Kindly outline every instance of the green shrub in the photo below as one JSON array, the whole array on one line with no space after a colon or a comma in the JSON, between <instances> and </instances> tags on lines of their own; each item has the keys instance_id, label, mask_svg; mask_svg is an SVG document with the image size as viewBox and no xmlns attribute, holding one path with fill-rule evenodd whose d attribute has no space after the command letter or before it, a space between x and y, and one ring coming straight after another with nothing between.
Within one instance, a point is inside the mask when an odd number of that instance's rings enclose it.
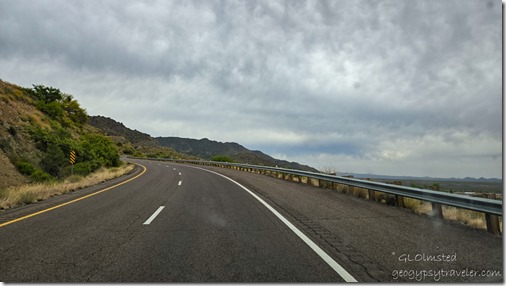
<instances>
[{"instance_id":1,"label":"green shrub","mask_svg":"<svg viewBox=\"0 0 506 286\"><path fill-rule=\"evenodd\" d=\"M67 157L58 145L50 145L44 157L41 162L41 166L44 171L55 177L58 177L62 175L61 172L64 166L68 165L68 161Z\"/></svg>"},{"instance_id":2,"label":"green shrub","mask_svg":"<svg viewBox=\"0 0 506 286\"><path fill-rule=\"evenodd\" d=\"M30 176L33 181L38 182L48 182L53 180L54 178L52 177L47 173L39 169L35 169L35 171Z\"/></svg>"},{"instance_id":3,"label":"green shrub","mask_svg":"<svg viewBox=\"0 0 506 286\"><path fill-rule=\"evenodd\" d=\"M30 176L31 179L36 182L45 182L53 180L53 177L47 173L33 166L30 162L24 161L19 161L16 163L16 167L21 174L28 176Z\"/></svg>"},{"instance_id":4,"label":"green shrub","mask_svg":"<svg viewBox=\"0 0 506 286\"><path fill-rule=\"evenodd\" d=\"M93 171L89 162L80 162L74 165L74 174L77 174L83 176L90 174Z\"/></svg>"},{"instance_id":5,"label":"green shrub","mask_svg":"<svg viewBox=\"0 0 506 286\"><path fill-rule=\"evenodd\" d=\"M51 118L55 120L60 120L63 116L63 110L60 103L56 102L51 102L47 103L42 101L38 101L36 105L38 109L45 113L46 114Z\"/></svg>"},{"instance_id":6,"label":"green shrub","mask_svg":"<svg viewBox=\"0 0 506 286\"><path fill-rule=\"evenodd\" d=\"M227 156L219 155L213 157L212 156L211 161L224 162L228 162L233 163L234 161L233 159Z\"/></svg>"},{"instance_id":7,"label":"green shrub","mask_svg":"<svg viewBox=\"0 0 506 286\"><path fill-rule=\"evenodd\" d=\"M133 150L132 156L137 157L144 158L146 157L145 154L138 150Z\"/></svg>"},{"instance_id":8,"label":"green shrub","mask_svg":"<svg viewBox=\"0 0 506 286\"><path fill-rule=\"evenodd\" d=\"M79 103L75 100L72 99L72 96L68 95L67 96L62 105L63 109L71 120L79 125L87 124L88 120L88 116L86 110L80 107Z\"/></svg>"},{"instance_id":9,"label":"green shrub","mask_svg":"<svg viewBox=\"0 0 506 286\"><path fill-rule=\"evenodd\" d=\"M20 161L16 163L16 167L21 174L29 176L33 174L35 171L35 169L31 163L24 161Z\"/></svg>"},{"instance_id":10,"label":"green shrub","mask_svg":"<svg viewBox=\"0 0 506 286\"><path fill-rule=\"evenodd\" d=\"M97 134L87 134L82 137L82 141L80 145L81 153L81 160L90 162L90 166L93 171L103 166L108 167L116 167L120 165L120 156L118 151L114 143L108 138L104 136Z\"/></svg>"}]
</instances>

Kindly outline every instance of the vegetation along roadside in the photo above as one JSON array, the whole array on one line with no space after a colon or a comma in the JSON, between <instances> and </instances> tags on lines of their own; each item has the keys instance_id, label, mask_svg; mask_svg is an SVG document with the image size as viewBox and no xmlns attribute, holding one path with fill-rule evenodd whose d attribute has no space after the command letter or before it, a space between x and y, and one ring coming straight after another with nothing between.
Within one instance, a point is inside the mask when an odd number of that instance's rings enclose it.
<instances>
[{"instance_id":1,"label":"vegetation along roadside","mask_svg":"<svg viewBox=\"0 0 506 286\"><path fill-rule=\"evenodd\" d=\"M80 189L92 186L105 181L119 177L132 171L135 165L130 163L114 168L101 168L94 172L86 176L76 175L70 176L62 181L55 181L31 184L23 185L0 190L0 209L7 209L27 204L29 204Z\"/></svg>"},{"instance_id":2,"label":"vegetation along roadside","mask_svg":"<svg viewBox=\"0 0 506 286\"><path fill-rule=\"evenodd\" d=\"M114 142L99 130L88 124L88 114L72 96L62 92L56 88L39 85L35 85L31 88L25 88L0 81L0 157L3 166L0 170L0 209L9 208L42 200L77 189L93 185L129 172L133 169L133 165L126 165L120 159L120 152ZM71 152L76 155L72 163L69 158ZM14 177L19 179L9 180Z\"/></svg>"}]
</instances>

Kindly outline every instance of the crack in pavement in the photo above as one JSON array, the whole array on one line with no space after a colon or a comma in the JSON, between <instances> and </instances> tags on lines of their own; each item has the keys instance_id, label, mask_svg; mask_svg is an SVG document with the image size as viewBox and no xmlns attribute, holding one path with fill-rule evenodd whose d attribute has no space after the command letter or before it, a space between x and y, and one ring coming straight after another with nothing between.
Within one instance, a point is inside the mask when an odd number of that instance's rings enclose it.
<instances>
[{"instance_id":1,"label":"crack in pavement","mask_svg":"<svg viewBox=\"0 0 506 286\"><path fill-rule=\"evenodd\" d=\"M357 273L357 270L367 275L368 281L361 281L364 282L374 282L385 281L385 279L390 277L387 275L388 271L382 267L369 260L357 250L351 246L346 244L335 234L300 212L289 206L285 205L281 205L273 201L266 195L256 192L261 197L280 210L295 221L302 231L309 235L313 239L317 240L319 245L332 254L333 257L338 257L340 261L349 261L353 263L353 268Z\"/></svg>"}]
</instances>

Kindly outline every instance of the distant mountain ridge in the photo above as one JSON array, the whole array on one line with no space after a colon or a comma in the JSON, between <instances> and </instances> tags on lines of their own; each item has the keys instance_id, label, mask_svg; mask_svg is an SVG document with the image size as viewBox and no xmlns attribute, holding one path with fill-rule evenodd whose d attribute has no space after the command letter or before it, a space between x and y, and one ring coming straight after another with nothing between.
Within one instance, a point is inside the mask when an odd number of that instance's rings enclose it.
<instances>
[{"instance_id":1,"label":"distant mountain ridge","mask_svg":"<svg viewBox=\"0 0 506 286\"><path fill-rule=\"evenodd\" d=\"M199 139L194 139L174 137L157 137L155 138L161 146L169 147L179 152L199 157L203 159L209 160L216 156L227 156L237 162L255 165L277 166L283 168L296 169L306 171L319 172L318 170L312 167L295 162L291 162L274 158L258 150L252 151L237 143L233 142L226 142L224 143L207 139L207 138Z\"/></svg>"},{"instance_id":2,"label":"distant mountain ridge","mask_svg":"<svg viewBox=\"0 0 506 286\"><path fill-rule=\"evenodd\" d=\"M441 181L450 181L473 182L500 182L503 180L499 178L486 178L482 177L478 178L467 177L463 178L459 178L451 177L453 178L431 177L427 176L423 177L415 176L399 176L391 175L371 174L355 173L351 173L345 172L347 173L339 173L339 176L353 176L360 179L368 178L373 179L396 180L409 180L432 181L436 180Z\"/></svg>"},{"instance_id":3,"label":"distant mountain ridge","mask_svg":"<svg viewBox=\"0 0 506 286\"><path fill-rule=\"evenodd\" d=\"M109 136L113 136L124 137L129 141L134 144L142 144L157 145L154 139L149 134L143 133L139 131L130 129L126 127L123 123L115 121L115 120L108 117L100 116L89 116L89 124L105 132Z\"/></svg>"},{"instance_id":4,"label":"distant mountain ridge","mask_svg":"<svg viewBox=\"0 0 506 286\"><path fill-rule=\"evenodd\" d=\"M89 116L89 124L101 130L109 136L116 137L119 139L127 140L135 146L147 146L152 148L163 147L169 148L186 155L209 160L216 156L227 156L236 162L257 165L276 166L280 167L307 171L318 172L318 170L309 166L274 158L260 151L252 151L237 143L233 142L221 142L210 140L206 138L200 139L195 139L175 137L159 137L153 138L148 134L128 128L122 123L115 121L114 119L102 116Z\"/></svg>"},{"instance_id":5,"label":"distant mountain ridge","mask_svg":"<svg viewBox=\"0 0 506 286\"><path fill-rule=\"evenodd\" d=\"M237 143L231 142L226 142L224 143L210 140L206 138L200 139L194 139L175 137L156 137L155 141L156 139L161 146L166 146L174 149L180 152L190 154L205 159L210 159L215 156L219 155L230 156L234 155L238 153L250 151Z\"/></svg>"}]
</instances>

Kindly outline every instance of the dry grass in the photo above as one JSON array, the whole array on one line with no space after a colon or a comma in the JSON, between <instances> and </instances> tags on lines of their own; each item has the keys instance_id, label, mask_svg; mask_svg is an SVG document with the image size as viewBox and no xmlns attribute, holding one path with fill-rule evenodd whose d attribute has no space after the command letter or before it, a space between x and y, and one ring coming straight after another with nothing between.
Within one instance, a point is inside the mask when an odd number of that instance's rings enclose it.
<instances>
[{"instance_id":1,"label":"dry grass","mask_svg":"<svg viewBox=\"0 0 506 286\"><path fill-rule=\"evenodd\" d=\"M353 187L352 192L351 190L352 195L361 198L368 198L368 190L366 189L361 188L357 187Z\"/></svg>"},{"instance_id":2,"label":"dry grass","mask_svg":"<svg viewBox=\"0 0 506 286\"><path fill-rule=\"evenodd\" d=\"M77 176L71 176L62 182L50 183L45 183L31 184L14 187L9 188L0 192L0 209L6 209L47 199L59 195L98 184L105 181L121 176L133 170L134 166L133 164L127 164L120 167L107 169L106 168L102 168L91 174L85 177Z\"/></svg>"},{"instance_id":3,"label":"dry grass","mask_svg":"<svg viewBox=\"0 0 506 286\"><path fill-rule=\"evenodd\" d=\"M415 199L411 198L404 197L404 207L413 211L418 214L421 214L428 215L432 214L432 206L430 203Z\"/></svg>"},{"instance_id":4,"label":"dry grass","mask_svg":"<svg viewBox=\"0 0 506 286\"><path fill-rule=\"evenodd\" d=\"M457 208L455 207L443 206L443 217L446 219L461 222L471 227L486 230L486 222L484 213L477 212L469 210ZM404 198L405 207L412 210L417 214L432 215L432 207L431 203L425 202L418 200L410 198Z\"/></svg>"},{"instance_id":5,"label":"dry grass","mask_svg":"<svg viewBox=\"0 0 506 286\"><path fill-rule=\"evenodd\" d=\"M486 230L487 229L485 215L484 213L453 207L443 206L443 217L446 219L460 222L470 227ZM415 199L404 197L404 207L413 211L414 213L422 215L432 215L432 205L431 203ZM390 196L384 193L376 192L376 200L381 203L393 205L395 204L394 196ZM355 196L363 198L368 198L367 190L355 187L353 190L348 192ZM336 190L344 191L347 187L339 186ZM500 217L500 222L501 232L502 234L502 217Z\"/></svg>"},{"instance_id":6,"label":"dry grass","mask_svg":"<svg viewBox=\"0 0 506 286\"><path fill-rule=\"evenodd\" d=\"M469 210L460 209L453 207L443 207L443 215L446 219L459 221L471 227L482 229L486 229L486 222L484 213L477 212Z\"/></svg>"}]
</instances>

